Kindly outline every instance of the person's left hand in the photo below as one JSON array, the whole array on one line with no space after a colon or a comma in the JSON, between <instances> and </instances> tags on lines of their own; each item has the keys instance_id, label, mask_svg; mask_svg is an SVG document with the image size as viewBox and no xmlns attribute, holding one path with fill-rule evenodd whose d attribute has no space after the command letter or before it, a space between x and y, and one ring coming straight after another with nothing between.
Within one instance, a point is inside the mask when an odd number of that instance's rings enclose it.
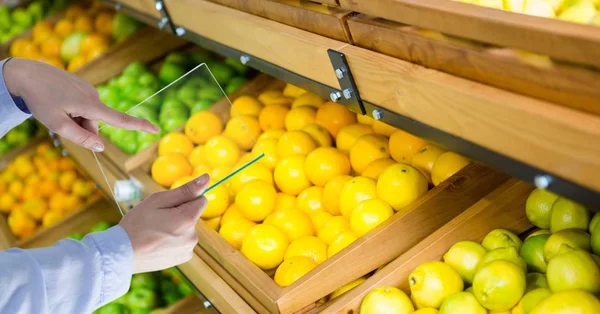
<instances>
[{"instance_id":1,"label":"person's left hand","mask_svg":"<svg viewBox=\"0 0 600 314\"><path fill-rule=\"evenodd\" d=\"M158 128L146 120L133 117L112 109L108 107L100 101L97 90L93 86L74 75L47 64L35 61L16 58L13 58L4 64L4 76L7 87L11 94L22 97L32 114L52 131L75 143L97 152L102 151L104 146L98 135L98 122L102 121L113 126L130 130L139 130L154 133L160 132Z\"/></svg>"}]
</instances>

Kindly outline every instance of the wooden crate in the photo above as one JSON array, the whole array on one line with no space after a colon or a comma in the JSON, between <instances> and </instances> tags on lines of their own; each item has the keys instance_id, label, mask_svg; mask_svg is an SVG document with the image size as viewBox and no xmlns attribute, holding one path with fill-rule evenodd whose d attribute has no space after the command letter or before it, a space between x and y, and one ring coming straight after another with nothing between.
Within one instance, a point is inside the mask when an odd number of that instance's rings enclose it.
<instances>
[{"instance_id":1,"label":"wooden crate","mask_svg":"<svg viewBox=\"0 0 600 314\"><path fill-rule=\"evenodd\" d=\"M352 39L349 33L346 21L349 17L353 15L351 11L332 6L323 5L316 2L328 2L322 1L274 0L210 0L210 1L272 20L330 38L350 43ZM329 5L336 1L330 1Z\"/></svg>"},{"instance_id":2,"label":"wooden crate","mask_svg":"<svg viewBox=\"0 0 600 314\"><path fill-rule=\"evenodd\" d=\"M496 47L443 35L437 32L431 33L415 27L375 17L360 14L349 19L348 24L355 45L414 63L490 85L596 114L600 114L600 89L596 86L600 79L600 72L591 68L581 67L555 61L542 57L519 57L518 52L512 49Z\"/></svg>"},{"instance_id":3,"label":"wooden crate","mask_svg":"<svg viewBox=\"0 0 600 314\"><path fill-rule=\"evenodd\" d=\"M31 28L14 37L10 40L0 45L0 60L10 57L10 47L13 41L19 38L31 38L32 34L32 28ZM45 18L44 20L49 22L54 23L61 19L64 15L64 9L58 12Z\"/></svg>"},{"instance_id":4,"label":"wooden crate","mask_svg":"<svg viewBox=\"0 0 600 314\"><path fill-rule=\"evenodd\" d=\"M480 241L493 229L502 228L521 234L533 227L526 217L525 210L525 202L533 187L515 179L510 179L482 199L471 206L465 211L384 267L356 288L329 302L313 312L358 314L363 297L374 288L382 286L393 286L398 287L408 293L409 292L408 279L409 274L419 265L425 262L435 260L442 260L442 257L454 243L465 240Z\"/></svg>"}]
</instances>

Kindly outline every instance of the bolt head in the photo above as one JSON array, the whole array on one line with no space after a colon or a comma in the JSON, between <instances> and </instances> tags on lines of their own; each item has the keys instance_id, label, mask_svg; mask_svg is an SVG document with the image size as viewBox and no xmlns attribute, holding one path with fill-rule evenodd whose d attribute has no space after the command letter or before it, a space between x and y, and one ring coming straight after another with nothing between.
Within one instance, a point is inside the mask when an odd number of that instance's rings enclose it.
<instances>
[{"instance_id":1,"label":"bolt head","mask_svg":"<svg viewBox=\"0 0 600 314\"><path fill-rule=\"evenodd\" d=\"M352 90L348 88L343 91L343 95L345 99L351 99L352 97Z\"/></svg>"},{"instance_id":2,"label":"bolt head","mask_svg":"<svg viewBox=\"0 0 600 314\"><path fill-rule=\"evenodd\" d=\"M245 65L250 61L250 57L246 55L242 55L241 57L240 55L240 62Z\"/></svg>"},{"instance_id":3,"label":"bolt head","mask_svg":"<svg viewBox=\"0 0 600 314\"><path fill-rule=\"evenodd\" d=\"M338 91L334 91L330 93L330 97L331 101L336 102L341 98L341 93Z\"/></svg>"},{"instance_id":4,"label":"bolt head","mask_svg":"<svg viewBox=\"0 0 600 314\"><path fill-rule=\"evenodd\" d=\"M176 32L177 36L181 36L180 37L184 35L185 35L186 31L183 27L178 27L177 29L176 27Z\"/></svg>"},{"instance_id":5,"label":"bolt head","mask_svg":"<svg viewBox=\"0 0 600 314\"><path fill-rule=\"evenodd\" d=\"M335 73L337 78L340 79L342 79L344 77L344 73L345 71L341 68L337 68L339 69L335 69Z\"/></svg>"},{"instance_id":6,"label":"bolt head","mask_svg":"<svg viewBox=\"0 0 600 314\"><path fill-rule=\"evenodd\" d=\"M375 120L380 120L382 118L383 114L384 113L380 110L376 109L372 111L372 115Z\"/></svg>"},{"instance_id":7,"label":"bolt head","mask_svg":"<svg viewBox=\"0 0 600 314\"><path fill-rule=\"evenodd\" d=\"M210 308L211 306L212 308L212 304L208 301L204 301L203 304L206 309Z\"/></svg>"},{"instance_id":8,"label":"bolt head","mask_svg":"<svg viewBox=\"0 0 600 314\"><path fill-rule=\"evenodd\" d=\"M118 2L115 6L115 10L118 11L120 11L122 9L122 5L119 3Z\"/></svg>"},{"instance_id":9,"label":"bolt head","mask_svg":"<svg viewBox=\"0 0 600 314\"><path fill-rule=\"evenodd\" d=\"M167 23L168 23L168 19L165 17L161 19L158 24L159 29L164 29Z\"/></svg>"},{"instance_id":10,"label":"bolt head","mask_svg":"<svg viewBox=\"0 0 600 314\"><path fill-rule=\"evenodd\" d=\"M541 189L545 189L549 187L553 180L552 176L548 175L536 175L534 179L534 184L537 188Z\"/></svg>"},{"instance_id":11,"label":"bolt head","mask_svg":"<svg viewBox=\"0 0 600 314\"><path fill-rule=\"evenodd\" d=\"M158 1L155 3L155 7L157 11L162 11L163 9L163 5L162 1Z\"/></svg>"}]
</instances>

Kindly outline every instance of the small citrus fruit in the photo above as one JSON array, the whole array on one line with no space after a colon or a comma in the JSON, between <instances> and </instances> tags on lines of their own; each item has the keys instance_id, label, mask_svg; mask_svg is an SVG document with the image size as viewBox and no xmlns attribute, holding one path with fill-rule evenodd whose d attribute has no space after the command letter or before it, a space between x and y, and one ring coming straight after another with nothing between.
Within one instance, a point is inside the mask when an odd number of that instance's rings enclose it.
<instances>
[{"instance_id":1,"label":"small citrus fruit","mask_svg":"<svg viewBox=\"0 0 600 314\"><path fill-rule=\"evenodd\" d=\"M555 202L558 198L558 195L546 190L538 189L534 189L529 196L526 202L526 213L527 217L531 223L540 228L550 228L550 220L552 207Z\"/></svg>"},{"instance_id":2,"label":"small citrus fruit","mask_svg":"<svg viewBox=\"0 0 600 314\"><path fill-rule=\"evenodd\" d=\"M413 158L416 153L420 151L423 147L427 145L427 142L418 137L401 130L397 130L390 136L389 141L390 153L393 159L399 162L411 163Z\"/></svg>"},{"instance_id":3,"label":"small citrus fruit","mask_svg":"<svg viewBox=\"0 0 600 314\"><path fill-rule=\"evenodd\" d=\"M334 177L342 175L350 175L350 162L347 156L337 149L332 147L319 147L307 155L305 164L306 175L312 183L318 186L325 186L326 183Z\"/></svg>"},{"instance_id":4,"label":"small citrus fruit","mask_svg":"<svg viewBox=\"0 0 600 314\"><path fill-rule=\"evenodd\" d=\"M152 177L156 182L165 187L169 187L178 179L182 177L191 175L193 169L184 155L178 154L169 154L160 156L153 162L151 171Z\"/></svg>"},{"instance_id":5,"label":"small citrus fruit","mask_svg":"<svg viewBox=\"0 0 600 314\"><path fill-rule=\"evenodd\" d=\"M236 249L240 249L242 245L244 239L247 234L256 224L253 222L246 219L234 219L227 222L223 224L219 230L219 234L229 243Z\"/></svg>"},{"instance_id":6,"label":"small citrus fruit","mask_svg":"<svg viewBox=\"0 0 600 314\"><path fill-rule=\"evenodd\" d=\"M323 224L323 225L318 231L318 237L324 242L329 245L333 242L334 239L340 234L350 230L350 226L348 222L344 217L340 216L333 216Z\"/></svg>"},{"instance_id":7,"label":"small citrus fruit","mask_svg":"<svg viewBox=\"0 0 600 314\"><path fill-rule=\"evenodd\" d=\"M396 163L395 161L389 158L382 158L371 162L365 169L362 173L361 175L364 176L372 178L376 180L378 179L380 174L386 169L390 166Z\"/></svg>"},{"instance_id":8,"label":"small citrus fruit","mask_svg":"<svg viewBox=\"0 0 600 314\"><path fill-rule=\"evenodd\" d=\"M351 148L350 153L350 162L354 171L360 175L370 163L378 159L390 157L388 147L387 139L380 135L368 134L360 137Z\"/></svg>"},{"instance_id":9,"label":"small citrus fruit","mask_svg":"<svg viewBox=\"0 0 600 314\"><path fill-rule=\"evenodd\" d=\"M324 186L322 203L323 209L324 209L333 215L341 215L340 206L340 195L344 184L349 180L353 178L348 175L340 175L331 178Z\"/></svg>"},{"instance_id":10,"label":"small citrus fruit","mask_svg":"<svg viewBox=\"0 0 600 314\"><path fill-rule=\"evenodd\" d=\"M290 242L305 236L312 236L315 231L310 217L305 213L297 209L286 209L278 211L272 213L265 219L264 224L272 225L277 227L285 233Z\"/></svg>"},{"instance_id":11,"label":"small citrus fruit","mask_svg":"<svg viewBox=\"0 0 600 314\"><path fill-rule=\"evenodd\" d=\"M459 274L465 283L471 283L480 262L487 251L481 244L473 241L460 241L451 246L450 248L443 257L443 261L455 269Z\"/></svg>"},{"instance_id":12,"label":"small citrus fruit","mask_svg":"<svg viewBox=\"0 0 600 314\"><path fill-rule=\"evenodd\" d=\"M361 136L374 133L373 129L370 126L362 124L352 124L341 128L336 138L336 147L340 150L345 153L350 153L351 148L353 147L355 143Z\"/></svg>"},{"instance_id":13,"label":"small citrus fruit","mask_svg":"<svg viewBox=\"0 0 600 314\"><path fill-rule=\"evenodd\" d=\"M348 219L350 218L353 210L362 202L369 199L377 199L377 193L376 182L374 179L366 177L358 176L349 180L344 184L340 193L340 211L342 215Z\"/></svg>"},{"instance_id":14,"label":"small citrus fruit","mask_svg":"<svg viewBox=\"0 0 600 314\"><path fill-rule=\"evenodd\" d=\"M182 133L178 132L167 133L159 142L158 147L158 152L159 156L162 156L173 153L177 153L181 154L187 158L191 153L194 148L192 143L189 138Z\"/></svg>"},{"instance_id":15,"label":"small citrus fruit","mask_svg":"<svg viewBox=\"0 0 600 314\"><path fill-rule=\"evenodd\" d=\"M471 162L466 158L453 152L445 152L438 157L435 162L431 171L431 176L433 184L437 186L442 182L456 173L469 164Z\"/></svg>"},{"instance_id":16,"label":"small citrus fruit","mask_svg":"<svg viewBox=\"0 0 600 314\"><path fill-rule=\"evenodd\" d=\"M464 284L459 274L450 266L442 262L436 261L426 262L418 266L409 276L409 284L412 296L415 302L424 307L428 307L439 308L444 300L448 297L463 290Z\"/></svg>"},{"instance_id":17,"label":"small citrus fruit","mask_svg":"<svg viewBox=\"0 0 600 314\"><path fill-rule=\"evenodd\" d=\"M244 217L252 221L263 221L275 208L276 191L272 184L259 179L254 179L244 184L236 195L235 200L236 205Z\"/></svg>"},{"instance_id":18,"label":"small citrus fruit","mask_svg":"<svg viewBox=\"0 0 600 314\"><path fill-rule=\"evenodd\" d=\"M394 212L392 208L384 201L377 199L369 199L371 200L366 200L358 204L357 206L352 212L350 219L351 230L359 236L362 236L375 228L393 216Z\"/></svg>"},{"instance_id":19,"label":"small citrus fruit","mask_svg":"<svg viewBox=\"0 0 600 314\"><path fill-rule=\"evenodd\" d=\"M220 134L223 129L223 122L220 116L213 112L209 111L201 111L194 114L185 124L185 133L194 144L204 144L210 139Z\"/></svg>"},{"instance_id":20,"label":"small citrus fruit","mask_svg":"<svg viewBox=\"0 0 600 314\"><path fill-rule=\"evenodd\" d=\"M317 124L322 126L334 137L336 137L341 129L346 126L357 123L356 115L345 107L343 105L331 102L326 102L320 106L316 114L315 120Z\"/></svg>"},{"instance_id":21,"label":"small citrus fruit","mask_svg":"<svg viewBox=\"0 0 600 314\"><path fill-rule=\"evenodd\" d=\"M338 234L329 245L327 253L329 259L330 258L351 244L359 238L351 231L345 231Z\"/></svg>"},{"instance_id":22,"label":"small citrus fruit","mask_svg":"<svg viewBox=\"0 0 600 314\"><path fill-rule=\"evenodd\" d=\"M317 148L316 142L306 133L302 131L296 130L298 131L290 131L285 133L279 140L277 144L277 156L280 158L284 158L297 155L305 156Z\"/></svg>"},{"instance_id":23,"label":"small citrus fruit","mask_svg":"<svg viewBox=\"0 0 600 314\"><path fill-rule=\"evenodd\" d=\"M246 235L242 243L242 246L240 250L243 255L259 267L264 270L272 269L280 265L283 260L289 242L284 232L275 226L264 224L260 224L253 227Z\"/></svg>"},{"instance_id":24,"label":"small citrus fruit","mask_svg":"<svg viewBox=\"0 0 600 314\"><path fill-rule=\"evenodd\" d=\"M296 199L295 207L300 210L310 215L318 211L321 211L322 209L323 187L312 186L299 193Z\"/></svg>"},{"instance_id":25,"label":"small citrus fruit","mask_svg":"<svg viewBox=\"0 0 600 314\"><path fill-rule=\"evenodd\" d=\"M297 155L285 158L279 161L274 170L274 179L277 186L284 193L291 195L297 195L311 185L305 171L305 157Z\"/></svg>"},{"instance_id":26,"label":"small citrus fruit","mask_svg":"<svg viewBox=\"0 0 600 314\"><path fill-rule=\"evenodd\" d=\"M240 149L235 142L228 138L224 136L219 135L212 138L207 141L205 145L205 157L207 162L209 166L213 168L228 167L233 167L239 159L241 155Z\"/></svg>"},{"instance_id":27,"label":"small citrus fruit","mask_svg":"<svg viewBox=\"0 0 600 314\"><path fill-rule=\"evenodd\" d=\"M411 301L403 291L394 287L379 287L370 291L362 300L360 308L360 313L370 314L381 313L414 313L414 307Z\"/></svg>"},{"instance_id":28,"label":"small citrus fruit","mask_svg":"<svg viewBox=\"0 0 600 314\"><path fill-rule=\"evenodd\" d=\"M524 294L526 285L525 275L520 267L508 261L502 260L496 260L479 269L475 275L473 281L473 290L477 299L483 306L489 310L500 311L508 310L514 307L520 300Z\"/></svg>"},{"instance_id":29,"label":"small citrus fruit","mask_svg":"<svg viewBox=\"0 0 600 314\"><path fill-rule=\"evenodd\" d=\"M313 260L317 265L323 263L327 258L327 250L328 246L323 241L318 238L314 236L304 236L296 239L292 241L288 247L283 260L288 260L294 257L298 256L302 256L307 257Z\"/></svg>"},{"instance_id":30,"label":"small citrus fruit","mask_svg":"<svg viewBox=\"0 0 600 314\"><path fill-rule=\"evenodd\" d=\"M275 282L281 287L285 287L290 285L296 281L316 267L317 265L313 260L307 257L301 256L297 256L290 259L283 261L276 270L274 278Z\"/></svg>"}]
</instances>

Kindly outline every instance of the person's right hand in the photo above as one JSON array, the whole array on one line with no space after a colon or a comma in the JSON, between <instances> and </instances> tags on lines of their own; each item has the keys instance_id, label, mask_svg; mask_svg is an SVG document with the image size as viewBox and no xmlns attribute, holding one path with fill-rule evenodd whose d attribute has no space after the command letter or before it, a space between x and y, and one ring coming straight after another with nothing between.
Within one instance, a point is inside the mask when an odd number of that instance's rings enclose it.
<instances>
[{"instance_id":1,"label":"person's right hand","mask_svg":"<svg viewBox=\"0 0 600 314\"><path fill-rule=\"evenodd\" d=\"M125 229L129 236L132 244L134 255L134 273L140 273L161 270L187 262L192 258L194 248L198 241L195 226L207 203L205 196L195 199L204 192L210 182L208 174L204 174L198 178L176 189L153 194L136 206L125 215L119 224Z\"/></svg>"}]
</instances>

